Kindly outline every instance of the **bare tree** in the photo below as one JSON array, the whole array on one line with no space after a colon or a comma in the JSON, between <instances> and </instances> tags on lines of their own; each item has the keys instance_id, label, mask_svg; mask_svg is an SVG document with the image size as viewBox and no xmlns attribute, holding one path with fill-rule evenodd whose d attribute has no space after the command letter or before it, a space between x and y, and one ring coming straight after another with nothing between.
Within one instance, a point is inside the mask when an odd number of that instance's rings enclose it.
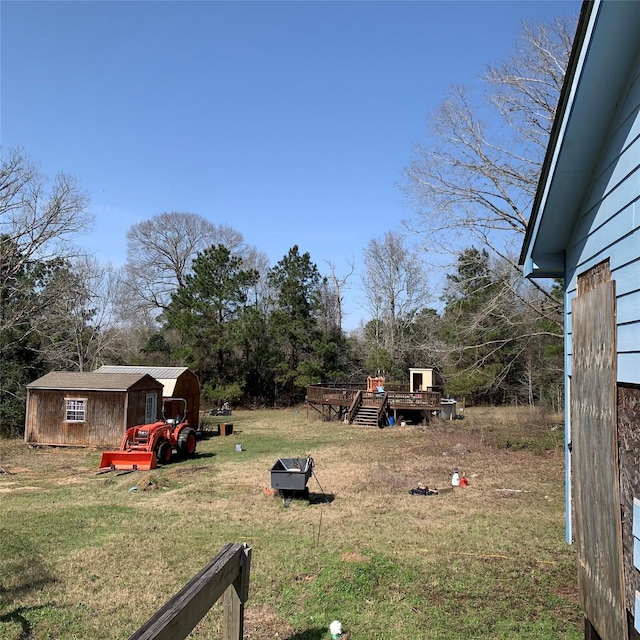
<instances>
[{"instance_id":1,"label":"bare tree","mask_svg":"<svg viewBox=\"0 0 640 640\"><path fill-rule=\"evenodd\" d=\"M84 257L73 261L69 268L58 269L55 276L57 295L38 321L42 337L40 350L47 362L55 369L87 371L94 369L116 354L115 345L119 336L119 328L114 309L120 279L118 271L110 264L105 265L90 257Z\"/></svg>"},{"instance_id":2,"label":"bare tree","mask_svg":"<svg viewBox=\"0 0 640 640\"><path fill-rule=\"evenodd\" d=\"M533 403L534 390L538 396L539 381L556 374L557 359L553 354L555 345L559 347L562 343L557 339L555 327L560 320L556 310L538 290L524 286L523 280L507 261L495 256L490 256L486 249L469 248L459 253L457 272L448 275L443 298L446 305L439 326L440 343L435 348L440 370L450 393L474 396L485 401L515 399ZM530 381L523 385L525 379Z\"/></svg>"},{"instance_id":3,"label":"bare tree","mask_svg":"<svg viewBox=\"0 0 640 640\"><path fill-rule=\"evenodd\" d=\"M249 291L248 300L257 305L265 305L269 297L269 291L268 274L270 267L269 259L266 253L251 246L243 246L242 256L243 262L243 269L248 270L255 270L258 275L257 281L250 287Z\"/></svg>"},{"instance_id":4,"label":"bare tree","mask_svg":"<svg viewBox=\"0 0 640 640\"><path fill-rule=\"evenodd\" d=\"M381 347L394 358L402 358L407 349L407 330L414 321L418 313L423 310L429 299L429 289L422 262L417 249L408 245L404 237L396 232L388 231L381 240L371 238L364 250L364 261L365 271L362 278L362 285L368 310L375 324L375 338L377 347Z\"/></svg>"},{"instance_id":5,"label":"bare tree","mask_svg":"<svg viewBox=\"0 0 640 640\"><path fill-rule=\"evenodd\" d=\"M78 235L88 230L93 218L88 212L89 198L72 176L60 172L50 181L22 150L11 150L0 165L0 281L0 330L6 332L20 327L19 331L28 332L33 329L32 319L57 295L56 290L42 286L46 268L61 260L72 258L82 253L75 243Z\"/></svg>"},{"instance_id":6,"label":"bare tree","mask_svg":"<svg viewBox=\"0 0 640 640\"><path fill-rule=\"evenodd\" d=\"M521 243L526 230L539 175L570 53L576 23L575 19L558 18L551 23L525 26L514 53L502 64L488 67L482 79L486 86L486 100L482 103L474 101L472 92L462 87L453 87L447 97L431 118L427 143L416 145L412 160L405 170L404 192L417 207L418 221L410 226L423 234L431 250L471 245L484 247L518 269L514 248ZM546 289L539 288L542 294L547 295Z\"/></svg>"},{"instance_id":7,"label":"bare tree","mask_svg":"<svg viewBox=\"0 0 640 640\"><path fill-rule=\"evenodd\" d=\"M42 316L63 292L57 285L55 276L67 260L82 253L75 245L77 235L87 230L91 222L88 197L73 177L60 172L50 181L22 150L10 150L0 163L0 434L19 434L24 423L25 385L43 372L44 365L38 351L42 337L40 323Z\"/></svg>"},{"instance_id":8,"label":"bare tree","mask_svg":"<svg viewBox=\"0 0 640 640\"><path fill-rule=\"evenodd\" d=\"M198 253L215 244L223 244L235 254L242 253L243 243L243 235L226 225L215 225L197 214L185 212L165 212L132 226L127 233L126 291L130 302L137 311L142 310L151 311L166 310L170 300L171 293L184 285L185 277L190 271L192 262Z\"/></svg>"},{"instance_id":9,"label":"bare tree","mask_svg":"<svg viewBox=\"0 0 640 640\"><path fill-rule=\"evenodd\" d=\"M344 291L347 287L348 281L355 272L355 267L353 262L348 262L349 272L342 276L337 275L335 264L330 261L326 261L329 266L330 272L329 276L325 277L322 287L323 302L324 312L326 320L325 324L327 330L336 329L342 330L343 316Z\"/></svg>"}]
</instances>

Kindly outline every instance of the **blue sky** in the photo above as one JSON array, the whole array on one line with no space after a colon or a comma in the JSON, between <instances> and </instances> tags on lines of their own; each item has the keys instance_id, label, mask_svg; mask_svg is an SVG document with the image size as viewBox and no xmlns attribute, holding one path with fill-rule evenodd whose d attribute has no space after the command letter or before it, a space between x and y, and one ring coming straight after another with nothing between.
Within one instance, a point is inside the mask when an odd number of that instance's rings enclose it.
<instances>
[{"instance_id":1,"label":"blue sky","mask_svg":"<svg viewBox=\"0 0 640 640\"><path fill-rule=\"evenodd\" d=\"M275 264L295 244L308 253L324 274L331 260L340 275L352 260L359 266L363 246L412 215L398 186L415 142L423 141L428 113L437 107L452 84L474 85L486 64L500 61L512 50L522 22L578 13L579 1L370 1L210 2L1 1L0 143L3 151L20 146L51 175L61 170L75 175L91 197L96 230L81 242L102 260L122 265L126 257L126 232L131 225L164 211L188 211L237 229ZM345 326L355 327L361 317L354 278Z\"/></svg>"}]
</instances>

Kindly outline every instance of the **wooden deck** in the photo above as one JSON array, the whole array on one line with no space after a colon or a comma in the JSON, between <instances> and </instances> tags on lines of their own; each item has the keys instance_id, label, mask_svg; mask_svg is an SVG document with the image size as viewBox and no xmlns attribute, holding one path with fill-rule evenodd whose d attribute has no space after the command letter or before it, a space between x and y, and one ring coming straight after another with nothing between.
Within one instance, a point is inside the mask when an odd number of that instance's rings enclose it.
<instances>
[{"instance_id":1,"label":"wooden deck","mask_svg":"<svg viewBox=\"0 0 640 640\"><path fill-rule=\"evenodd\" d=\"M436 391L429 391L411 392L407 390L395 389L390 389L383 392L374 392L368 391L359 385L328 385L312 385L308 387L306 400L308 417L310 409L320 414L323 420L334 420L347 421L351 424L358 421L358 415L365 408L376 408L376 425L381 427L385 417L392 414L396 422L399 412L411 412L412 416L422 414L422 417L428 419L432 412L441 410L441 394Z\"/></svg>"}]
</instances>

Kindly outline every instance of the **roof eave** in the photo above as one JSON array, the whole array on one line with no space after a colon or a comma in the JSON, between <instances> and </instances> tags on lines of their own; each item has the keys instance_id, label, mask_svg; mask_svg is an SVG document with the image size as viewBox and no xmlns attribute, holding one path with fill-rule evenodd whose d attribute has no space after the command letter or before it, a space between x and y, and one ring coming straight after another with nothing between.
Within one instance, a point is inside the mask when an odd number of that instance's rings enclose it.
<instances>
[{"instance_id":1,"label":"roof eave","mask_svg":"<svg viewBox=\"0 0 640 640\"><path fill-rule=\"evenodd\" d=\"M561 254L547 254L543 256L537 255L535 262L531 256L527 256L523 265L523 275L528 278L552 278L559 279L564 277L565 273L565 256L562 252Z\"/></svg>"},{"instance_id":2,"label":"roof eave","mask_svg":"<svg viewBox=\"0 0 640 640\"><path fill-rule=\"evenodd\" d=\"M524 267L524 276L529 277L558 277L541 275L545 270L535 268L533 259L531 254L535 238L539 228L543 206L550 189L550 184L553 177L553 171L566 126L570 102L575 89L575 83L580 59L587 37L590 32L591 19L601 0L585 0L582 5L572 49L552 128L543 163L530 218L527 227L518 264Z\"/></svg>"},{"instance_id":3,"label":"roof eave","mask_svg":"<svg viewBox=\"0 0 640 640\"><path fill-rule=\"evenodd\" d=\"M612 134L628 83L634 79L631 75L638 53L638 34L640 30L640 4L636 2L617 2L613 0L592 0L584 3L565 81L545 158L530 220L519 263L526 266L530 277L556 277L542 274L547 255L561 254L568 251L579 217L584 214L595 175ZM531 269L532 263L540 266L540 270Z\"/></svg>"},{"instance_id":4,"label":"roof eave","mask_svg":"<svg viewBox=\"0 0 640 640\"><path fill-rule=\"evenodd\" d=\"M26 389L45 390L68 391L97 392L126 392L130 391L138 383L134 383L127 387L112 387L100 388L84 386L82 387L58 385L26 385Z\"/></svg>"}]
</instances>

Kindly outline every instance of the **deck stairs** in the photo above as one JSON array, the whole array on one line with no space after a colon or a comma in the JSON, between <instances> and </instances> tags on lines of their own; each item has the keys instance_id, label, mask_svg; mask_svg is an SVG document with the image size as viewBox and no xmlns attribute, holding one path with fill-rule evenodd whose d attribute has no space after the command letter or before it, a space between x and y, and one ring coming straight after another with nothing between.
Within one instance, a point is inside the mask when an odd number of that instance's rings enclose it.
<instances>
[{"instance_id":1,"label":"deck stairs","mask_svg":"<svg viewBox=\"0 0 640 640\"><path fill-rule=\"evenodd\" d=\"M361 404L358 408L356 414L354 415L352 423L363 426L372 426L376 427L379 426L378 419L378 413L379 411L378 406L374 406Z\"/></svg>"}]
</instances>

